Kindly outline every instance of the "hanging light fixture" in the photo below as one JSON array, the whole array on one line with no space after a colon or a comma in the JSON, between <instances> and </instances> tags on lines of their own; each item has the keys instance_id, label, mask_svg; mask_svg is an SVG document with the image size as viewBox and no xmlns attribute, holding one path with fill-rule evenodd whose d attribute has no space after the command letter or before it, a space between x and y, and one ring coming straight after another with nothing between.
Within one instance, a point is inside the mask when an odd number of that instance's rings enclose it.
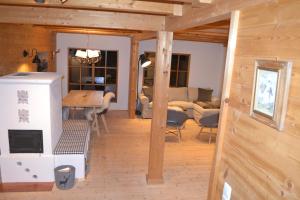
<instances>
[{"instance_id":1,"label":"hanging light fixture","mask_svg":"<svg viewBox=\"0 0 300 200\"><path fill-rule=\"evenodd\" d=\"M89 50L77 50L75 55L79 61L80 63L85 64L94 64L100 61L102 56L101 57L101 52L98 50L93 50L87 49Z\"/></svg>"},{"instance_id":2,"label":"hanging light fixture","mask_svg":"<svg viewBox=\"0 0 300 200\"><path fill-rule=\"evenodd\" d=\"M85 50L77 50L75 54L80 63L85 64L94 64L100 61L102 57L101 55L101 51L97 50L92 50L89 49ZM88 34L87 49L89 46L89 36Z\"/></svg>"}]
</instances>

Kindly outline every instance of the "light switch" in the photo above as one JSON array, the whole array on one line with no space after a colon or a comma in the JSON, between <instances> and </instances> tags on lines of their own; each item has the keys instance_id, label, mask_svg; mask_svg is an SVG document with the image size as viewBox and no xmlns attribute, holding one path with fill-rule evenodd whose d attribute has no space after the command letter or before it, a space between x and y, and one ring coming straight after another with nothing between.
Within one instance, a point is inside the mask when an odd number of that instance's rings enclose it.
<instances>
[{"instance_id":1,"label":"light switch","mask_svg":"<svg viewBox=\"0 0 300 200\"><path fill-rule=\"evenodd\" d=\"M232 189L230 185L226 182L225 181L223 191L222 200L230 200L231 196Z\"/></svg>"}]
</instances>

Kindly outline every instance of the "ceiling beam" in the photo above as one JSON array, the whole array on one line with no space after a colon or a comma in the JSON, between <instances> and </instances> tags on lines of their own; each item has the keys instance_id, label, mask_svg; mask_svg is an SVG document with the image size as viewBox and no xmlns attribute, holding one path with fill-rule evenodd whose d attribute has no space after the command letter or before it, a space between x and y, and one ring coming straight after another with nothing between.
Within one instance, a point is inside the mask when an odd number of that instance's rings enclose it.
<instances>
[{"instance_id":1,"label":"ceiling beam","mask_svg":"<svg viewBox=\"0 0 300 200\"><path fill-rule=\"evenodd\" d=\"M155 33L157 32L143 32L145 33L132 34L132 36L135 40L140 41L152 39L156 39L157 34Z\"/></svg>"},{"instance_id":2,"label":"ceiling beam","mask_svg":"<svg viewBox=\"0 0 300 200\"><path fill-rule=\"evenodd\" d=\"M228 36L221 36L209 35L191 34L185 34L178 33L174 34L174 39L183 40L196 41L207 42L222 43L226 43L228 40Z\"/></svg>"},{"instance_id":3,"label":"ceiling beam","mask_svg":"<svg viewBox=\"0 0 300 200\"><path fill-rule=\"evenodd\" d=\"M214 0L212 4L203 8L189 8L189 10L185 10L182 17L177 17L173 16L166 17L166 31L176 31L194 27L230 18L230 12L234 10L238 10L247 7L265 3L275 2L277 0Z\"/></svg>"},{"instance_id":4,"label":"ceiling beam","mask_svg":"<svg viewBox=\"0 0 300 200\"><path fill-rule=\"evenodd\" d=\"M158 2L168 4L191 4L193 0L139 0L141 1L154 2Z\"/></svg>"},{"instance_id":5,"label":"ceiling beam","mask_svg":"<svg viewBox=\"0 0 300 200\"><path fill-rule=\"evenodd\" d=\"M48 0L44 3L37 3L32 0L0 0L0 5L24 6L37 7L57 8L70 9L91 10L106 11L127 12L141 14L148 14L168 16L182 16L182 6L177 4L168 4L157 2L153 2L130 0L100 0L102 1L96 0L76 0L68 1L63 4L58 0Z\"/></svg>"},{"instance_id":6,"label":"ceiling beam","mask_svg":"<svg viewBox=\"0 0 300 200\"><path fill-rule=\"evenodd\" d=\"M164 30L165 24L165 17L161 16L146 15L140 14L121 13L115 12L96 11L86 10L78 10L68 9L68 10L56 8L41 8L33 7L11 6L0 6L0 23L13 23L24 24L45 25L68 26L86 27L95 28L129 29L134 30L140 30L155 31ZM146 22L152 22L150 23L144 23Z\"/></svg>"},{"instance_id":7,"label":"ceiling beam","mask_svg":"<svg viewBox=\"0 0 300 200\"><path fill-rule=\"evenodd\" d=\"M110 29L101 29L89 28L71 27L67 27L51 26L47 26L37 25L34 27L39 27L47 29L54 32L63 33L68 33L87 34L102 35L119 36L123 36L130 37L134 34L138 34L142 32L140 31L132 30L128 30Z\"/></svg>"},{"instance_id":8,"label":"ceiling beam","mask_svg":"<svg viewBox=\"0 0 300 200\"><path fill-rule=\"evenodd\" d=\"M199 34L181 33L174 33L174 40L196 41L199 42L205 42L220 43L226 45L226 44L228 40L228 34L223 35L205 34L207 33ZM135 40L140 41L154 39L156 39L156 35L155 32L149 32L145 33L142 33L132 34L132 36Z\"/></svg>"},{"instance_id":9,"label":"ceiling beam","mask_svg":"<svg viewBox=\"0 0 300 200\"><path fill-rule=\"evenodd\" d=\"M190 37L180 36L174 35L174 40L190 41L195 42L199 42L214 43L222 44L223 46L227 46L227 42L229 41L222 40L222 41L217 39L205 38L193 37L195 38Z\"/></svg>"},{"instance_id":10,"label":"ceiling beam","mask_svg":"<svg viewBox=\"0 0 300 200\"><path fill-rule=\"evenodd\" d=\"M212 3L213 0L139 0L141 1L156 2L171 4L191 4L204 3L202 4Z\"/></svg>"},{"instance_id":11,"label":"ceiling beam","mask_svg":"<svg viewBox=\"0 0 300 200\"><path fill-rule=\"evenodd\" d=\"M192 7L204 7L208 5L212 4L213 0L192 0Z\"/></svg>"}]
</instances>

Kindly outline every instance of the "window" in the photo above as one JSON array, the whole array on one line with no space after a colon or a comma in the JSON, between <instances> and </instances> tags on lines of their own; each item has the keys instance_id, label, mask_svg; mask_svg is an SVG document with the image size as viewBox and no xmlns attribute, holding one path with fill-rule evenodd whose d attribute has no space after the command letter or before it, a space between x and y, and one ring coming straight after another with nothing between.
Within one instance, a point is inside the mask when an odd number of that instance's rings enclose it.
<instances>
[{"instance_id":1,"label":"window","mask_svg":"<svg viewBox=\"0 0 300 200\"><path fill-rule=\"evenodd\" d=\"M102 57L100 61L94 64L81 64L75 54L77 50L76 48L69 48L69 73L68 90L101 90L106 92L111 91L115 93L117 98L117 85L118 55L118 51L100 50ZM116 98L113 100L116 101Z\"/></svg>"},{"instance_id":2,"label":"window","mask_svg":"<svg viewBox=\"0 0 300 200\"><path fill-rule=\"evenodd\" d=\"M171 65L170 83L170 87L187 87L188 82L189 66L190 55L182 54L172 54Z\"/></svg>"},{"instance_id":3,"label":"window","mask_svg":"<svg viewBox=\"0 0 300 200\"><path fill-rule=\"evenodd\" d=\"M188 54L183 54L173 53L172 55L171 62L170 83L170 87L187 87L188 83L189 71L189 67L190 55ZM153 86L154 75L155 57L155 53L153 52L146 52L145 55L150 59L152 63L149 67L145 68L144 67L143 81L143 85L146 86Z\"/></svg>"}]
</instances>

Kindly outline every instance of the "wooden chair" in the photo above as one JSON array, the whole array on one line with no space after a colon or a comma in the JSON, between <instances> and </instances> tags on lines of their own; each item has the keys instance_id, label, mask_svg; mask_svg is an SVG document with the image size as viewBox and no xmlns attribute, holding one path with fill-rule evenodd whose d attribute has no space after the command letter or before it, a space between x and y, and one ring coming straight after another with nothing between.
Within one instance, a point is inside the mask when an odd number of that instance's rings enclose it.
<instances>
[{"instance_id":1,"label":"wooden chair","mask_svg":"<svg viewBox=\"0 0 300 200\"><path fill-rule=\"evenodd\" d=\"M111 100L115 97L115 94L113 92L109 92L105 94L103 98L103 102L100 108L97 108L95 112L96 116L94 116L94 110L89 108L90 109L86 109L85 112L86 119L90 121L94 121L93 118L96 117L98 118L100 116L101 118L106 132L109 133L109 130L106 121L105 117L105 113L109 110ZM91 125L94 126L94 125L95 124Z\"/></svg>"},{"instance_id":2,"label":"wooden chair","mask_svg":"<svg viewBox=\"0 0 300 200\"><path fill-rule=\"evenodd\" d=\"M199 132L199 137L203 131L204 128L208 128L210 129L209 136L209 145L211 142L211 138L213 133L213 129L216 128L218 128L219 114L220 113L214 113L214 114L203 116L204 117L200 118L199 123L201 127L200 131Z\"/></svg>"}]
</instances>

